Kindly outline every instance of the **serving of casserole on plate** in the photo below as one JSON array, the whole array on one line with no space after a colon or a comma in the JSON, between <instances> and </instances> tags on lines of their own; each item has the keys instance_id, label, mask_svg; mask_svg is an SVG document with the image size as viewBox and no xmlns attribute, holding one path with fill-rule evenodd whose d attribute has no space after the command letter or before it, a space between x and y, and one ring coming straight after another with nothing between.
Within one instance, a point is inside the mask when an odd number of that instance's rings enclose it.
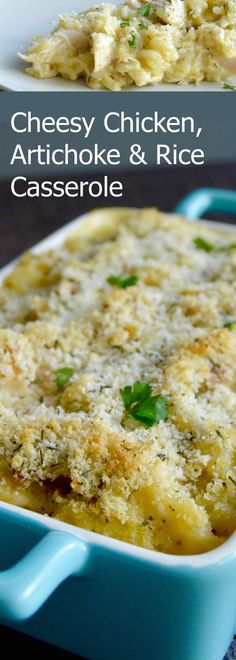
<instances>
[{"instance_id":1,"label":"serving of casserole on plate","mask_svg":"<svg viewBox=\"0 0 236 660\"><path fill-rule=\"evenodd\" d=\"M235 467L236 381L235 353L236 343L235 289L236 241L231 231L193 222L152 209L136 210L124 208L94 211L61 243L53 248L25 254L5 278L1 288L0 370L2 385L0 396L0 436L1 464L0 499L81 527L143 547L171 554L192 554L205 552L223 543L235 529L236 471Z\"/></svg>"},{"instance_id":2,"label":"serving of casserole on plate","mask_svg":"<svg viewBox=\"0 0 236 660\"><path fill-rule=\"evenodd\" d=\"M118 91L131 85L142 86L163 83L199 83L203 81L216 82L226 81L236 68L236 6L234 0L154 0L148 3L144 0L126 0L119 4L98 3L85 11L60 15L58 23L48 36L40 37L36 36L25 54L20 55L30 66L25 70L31 75L37 78L53 78L59 75L65 79L75 81L83 77L89 87Z\"/></svg>"},{"instance_id":3,"label":"serving of casserole on plate","mask_svg":"<svg viewBox=\"0 0 236 660\"><path fill-rule=\"evenodd\" d=\"M220 13L224 15L226 4L217 0L210 4L216 8L215 20L202 27L193 27L189 35L188 51L190 67L186 72L186 83L183 79L184 67L179 70L182 76L181 84L160 81L169 57L165 44L160 45L159 54L148 47L148 58L142 67L141 45L147 38L147 29L136 28L137 21L134 17L135 30L124 22L131 20L126 17L124 21L111 15L106 18L107 28L101 27L101 33L94 33L93 40L106 36L106 43L109 43L109 30L112 24L114 35L114 46L118 48L116 52L124 61L124 77L116 72L116 68L120 66L117 56L111 66L107 66L107 74L98 69L101 63L101 54L109 56L108 48L100 50L100 64L97 60L97 71L93 71L90 40L87 48L87 57L83 53L67 58L71 46L69 37L72 31L73 41L79 37L78 28L79 15L91 12L92 5L97 4L103 16L116 11L122 0L113 0L105 11L102 7L102 3L95 3L91 0L82 0L76 5L70 0L54 0L53 4L45 0L23 0L19 3L9 0L5 4L0 27L1 50L0 71L0 84L2 88L18 91L93 91L97 89L105 89L105 85L115 86L122 85L122 89L134 92L141 89L146 92L161 91L223 91L225 82L234 88L236 81L235 63L230 44L233 25L232 11L226 28L224 17ZM197 84L189 82L189 73L192 66L197 34L202 44L203 39L200 35L202 30L214 34L211 52L217 53L216 67L210 66L209 71L222 73L222 77L214 77L215 82L210 81L209 76ZM169 41L173 38L170 54L172 59L176 57L175 32L173 24L158 22L154 26L148 17L138 13L136 8L136 16L140 25L148 23L151 33L158 32L157 44L166 33ZM204 48L199 47L199 52L193 67L194 81L205 67L211 58ZM26 53L35 34L41 44L37 54L37 38L34 42L32 56L36 62L34 66L21 60L17 55ZM49 37L49 32L57 27L60 15L68 22L68 28L63 28L58 42L58 29ZM54 75L54 77L35 77L25 74L26 67L40 74ZM80 66L82 74L83 62L87 58L88 66L82 77L78 77ZM200 17L202 3L197 0L194 6ZM57 56L59 69L56 68L54 54L59 45ZM171 69L178 67L173 60L170 64ZM156 70L157 83L152 79ZM87 80L90 68L92 73L88 82ZM208 18L213 16L211 9L208 13ZM47 56L51 64L46 67ZM163 1L163 7L171 4ZM129 86L124 88L126 78ZM235 3L231 0L231 5L233 9ZM148 12L140 4L140 9ZM143 76L142 87L136 85L140 84ZM180 31L181 40L184 32ZM60 44L65 46L61 51ZM132 85L132 74L135 80ZM65 75L64 79L59 70ZM152 62L151 69L148 63ZM128 45L129 40L133 46ZM132 35L137 36L137 41ZM116 40L121 39L121 44Z\"/></svg>"}]
</instances>

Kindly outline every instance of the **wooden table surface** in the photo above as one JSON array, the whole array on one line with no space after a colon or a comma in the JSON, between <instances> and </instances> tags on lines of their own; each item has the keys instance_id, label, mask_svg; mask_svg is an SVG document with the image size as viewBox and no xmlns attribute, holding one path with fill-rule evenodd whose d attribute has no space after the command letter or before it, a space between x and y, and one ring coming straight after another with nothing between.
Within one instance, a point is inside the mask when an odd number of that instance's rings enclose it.
<instances>
[{"instance_id":1,"label":"wooden table surface","mask_svg":"<svg viewBox=\"0 0 236 660\"><path fill-rule=\"evenodd\" d=\"M0 249L0 265L4 264L24 250L75 217L97 206L112 206L111 200L98 201L89 199L82 200L74 199L17 199L11 196L9 182L0 182L0 228L1 232ZM116 177L122 181L125 189L124 198L112 205L148 206L156 206L165 211L172 211L177 202L192 190L201 187L218 187L230 189L236 189L236 163L221 165L212 165L199 168L154 170L148 170L124 173L121 177L116 173ZM64 652L0 626L0 636L2 648L7 648L9 657L14 653L17 645L17 653L18 657L31 658L36 653L52 660L69 660L75 656ZM230 219L236 224L236 215ZM217 215L221 221L227 218Z\"/></svg>"}]
</instances>

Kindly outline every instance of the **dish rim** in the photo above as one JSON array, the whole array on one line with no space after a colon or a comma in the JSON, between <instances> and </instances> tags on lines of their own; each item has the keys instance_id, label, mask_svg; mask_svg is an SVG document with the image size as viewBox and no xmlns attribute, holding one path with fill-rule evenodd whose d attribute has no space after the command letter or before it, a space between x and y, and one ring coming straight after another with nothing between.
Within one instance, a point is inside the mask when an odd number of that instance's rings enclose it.
<instances>
[{"instance_id":1,"label":"dish rim","mask_svg":"<svg viewBox=\"0 0 236 660\"><path fill-rule=\"evenodd\" d=\"M156 551L145 548L111 537L100 534L50 517L27 509L23 507L8 503L0 499L0 518L1 516L1 511L9 511L9 513L18 514L20 518L36 522L47 528L67 532L79 538L90 546L98 546L112 550L127 556L151 563L154 565L159 565L171 568L178 567L192 568L196 570L204 568L236 558L236 530L219 546L212 550L200 554L188 555L178 555ZM54 249L60 246L68 235L90 216L93 212L101 209L99 207L78 216L50 234L26 251L35 254L39 254L48 249ZM236 226L227 222L223 223L204 219L200 219L196 222L201 222L206 225L222 231L236 232ZM0 269L0 286L5 278L17 264L24 252L18 256ZM124 205L120 207L104 207L104 210L124 208L138 211L141 209L134 207L128 207ZM173 213L173 215L182 216L179 214ZM185 218L189 222L193 221Z\"/></svg>"}]
</instances>

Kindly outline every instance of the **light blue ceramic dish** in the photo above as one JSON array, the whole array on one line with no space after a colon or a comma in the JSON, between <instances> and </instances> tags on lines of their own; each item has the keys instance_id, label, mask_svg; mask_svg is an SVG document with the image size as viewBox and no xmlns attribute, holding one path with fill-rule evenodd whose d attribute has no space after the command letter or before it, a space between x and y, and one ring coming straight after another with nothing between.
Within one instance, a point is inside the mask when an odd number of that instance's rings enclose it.
<instances>
[{"instance_id":1,"label":"light blue ceramic dish","mask_svg":"<svg viewBox=\"0 0 236 660\"><path fill-rule=\"evenodd\" d=\"M222 660L234 634L236 626L236 533L221 547L205 554L189 557L172 556L146 550L95 534L7 504L1 503L0 508L0 621L23 632L93 660ZM236 213L236 192L203 189L192 193L174 211L193 219L212 209ZM36 247L36 251L60 244L66 235L81 220L77 220ZM2 277L12 267L2 270Z\"/></svg>"}]
</instances>

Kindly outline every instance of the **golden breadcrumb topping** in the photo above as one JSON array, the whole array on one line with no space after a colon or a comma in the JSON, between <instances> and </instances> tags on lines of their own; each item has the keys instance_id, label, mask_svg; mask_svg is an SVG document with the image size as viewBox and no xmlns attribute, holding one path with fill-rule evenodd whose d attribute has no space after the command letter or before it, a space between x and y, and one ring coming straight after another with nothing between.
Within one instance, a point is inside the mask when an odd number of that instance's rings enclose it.
<instances>
[{"instance_id":1,"label":"golden breadcrumb topping","mask_svg":"<svg viewBox=\"0 0 236 660\"><path fill-rule=\"evenodd\" d=\"M0 495L2 499L94 531L155 550L179 554L204 552L222 543L236 528L236 279L236 246L233 233L149 209L139 211L125 208L93 211L60 248L36 254L26 253L5 280L0 290L0 457Z\"/></svg>"}]
</instances>

